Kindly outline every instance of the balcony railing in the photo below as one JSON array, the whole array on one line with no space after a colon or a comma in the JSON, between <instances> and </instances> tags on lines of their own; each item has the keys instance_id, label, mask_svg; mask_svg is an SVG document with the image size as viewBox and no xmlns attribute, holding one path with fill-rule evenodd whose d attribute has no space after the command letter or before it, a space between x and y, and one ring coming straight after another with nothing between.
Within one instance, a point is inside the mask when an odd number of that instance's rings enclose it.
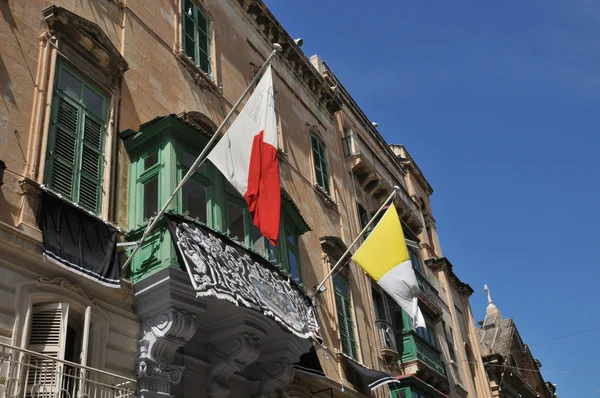
<instances>
[{"instance_id":1,"label":"balcony railing","mask_svg":"<svg viewBox=\"0 0 600 398\"><path fill-rule=\"evenodd\" d=\"M376 321L379 338L381 348L393 351L398 353L398 350L394 334L393 328L391 323L381 320Z\"/></svg>"},{"instance_id":2,"label":"balcony railing","mask_svg":"<svg viewBox=\"0 0 600 398\"><path fill-rule=\"evenodd\" d=\"M3 344L0 344L0 398L134 398L136 394L136 381L104 371L61 360L35 352Z\"/></svg>"}]
</instances>

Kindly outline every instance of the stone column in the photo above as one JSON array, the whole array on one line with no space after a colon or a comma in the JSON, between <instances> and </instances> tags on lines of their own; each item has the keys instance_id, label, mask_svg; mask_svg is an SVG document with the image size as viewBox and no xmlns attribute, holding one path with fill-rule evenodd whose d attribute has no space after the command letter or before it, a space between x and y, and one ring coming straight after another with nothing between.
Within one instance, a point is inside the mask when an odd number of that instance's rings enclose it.
<instances>
[{"instance_id":1,"label":"stone column","mask_svg":"<svg viewBox=\"0 0 600 398\"><path fill-rule=\"evenodd\" d=\"M170 398L172 385L178 384L183 376L184 367L172 365L176 351L187 343L194 335L197 329L196 316L183 310L171 307L147 318L142 325L141 338L139 342L139 355L136 361L135 374L138 381L138 389L141 398Z\"/></svg>"}]
</instances>

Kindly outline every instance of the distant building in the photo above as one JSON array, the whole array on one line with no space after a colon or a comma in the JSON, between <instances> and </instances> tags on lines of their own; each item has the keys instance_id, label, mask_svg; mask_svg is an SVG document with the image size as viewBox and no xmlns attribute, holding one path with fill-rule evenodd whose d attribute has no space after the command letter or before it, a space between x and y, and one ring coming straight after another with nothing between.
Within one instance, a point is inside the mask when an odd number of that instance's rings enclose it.
<instances>
[{"instance_id":1,"label":"distant building","mask_svg":"<svg viewBox=\"0 0 600 398\"><path fill-rule=\"evenodd\" d=\"M540 370L542 366L541 362L534 358L528 346L523 342L515 324L511 318L503 319L500 311L493 302L487 284L485 288L488 294L488 305L485 319L477 330L477 334L483 358L484 367L488 377L493 398L554 398L558 397L555 386L549 382L544 381Z\"/></svg>"}]
</instances>

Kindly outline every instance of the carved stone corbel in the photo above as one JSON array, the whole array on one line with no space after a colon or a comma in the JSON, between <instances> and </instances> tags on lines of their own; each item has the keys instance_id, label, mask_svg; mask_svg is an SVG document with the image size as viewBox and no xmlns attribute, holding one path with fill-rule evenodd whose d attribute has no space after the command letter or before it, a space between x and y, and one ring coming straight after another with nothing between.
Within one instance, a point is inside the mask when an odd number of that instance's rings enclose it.
<instances>
[{"instance_id":1,"label":"carved stone corbel","mask_svg":"<svg viewBox=\"0 0 600 398\"><path fill-rule=\"evenodd\" d=\"M208 343L206 347L210 354L210 359L211 369L209 373L209 378L208 395L212 398L219 398L228 397L231 391L228 382L229 378L236 372L241 372L249 365L259 358L261 350L261 339L255 335L247 332L243 332L238 334L234 335L215 345Z\"/></svg>"},{"instance_id":2,"label":"carved stone corbel","mask_svg":"<svg viewBox=\"0 0 600 398\"><path fill-rule=\"evenodd\" d=\"M183 376L184 367L172 365L176 351L187 343L195 335L197 328L196 315L174 308L170 308L150 317L142 325L141 338L139 342L139 356L136 362L135 375L138 380L138 388L142 397L170 397L171 386L180 382Z\"/></svg>"},{"instance_id":3,"label":"carved stone corbel","mask_svg":"<svg viewBox=\"0 0 600 398\"><path fill-rule=\"evenodd\" d=\"M281 389L293 379L295 374L293 364L285 357L278 357L264 364L257 364L258 375L258 379L260 382L258 389L258 394L254 395L253 398L268 398L272 392L277 389Z\"/></svg>"}]
</instances>

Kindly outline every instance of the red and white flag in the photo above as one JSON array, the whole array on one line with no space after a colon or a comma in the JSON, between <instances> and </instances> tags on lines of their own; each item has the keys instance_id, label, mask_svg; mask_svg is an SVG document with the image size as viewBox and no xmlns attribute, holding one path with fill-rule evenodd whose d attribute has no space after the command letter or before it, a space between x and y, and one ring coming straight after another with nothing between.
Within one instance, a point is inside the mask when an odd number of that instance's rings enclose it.
<instances>
[{"instance_id":1,"label":"red and white flag","mask_svg":"<svg viewBox=\"0 0 600 398\"><path fill-rule=\"evenodd\" d=\"M276 245L279 236L280 214L280 178L278 156L278 140L276 114L274 107L274 97L272 72L270 64L266 71L246 104L228 130L207 157L213 163L246 200L253 222L259 229L262 235L268 238L272 244Z\"/></svg>"}]
</instances>

